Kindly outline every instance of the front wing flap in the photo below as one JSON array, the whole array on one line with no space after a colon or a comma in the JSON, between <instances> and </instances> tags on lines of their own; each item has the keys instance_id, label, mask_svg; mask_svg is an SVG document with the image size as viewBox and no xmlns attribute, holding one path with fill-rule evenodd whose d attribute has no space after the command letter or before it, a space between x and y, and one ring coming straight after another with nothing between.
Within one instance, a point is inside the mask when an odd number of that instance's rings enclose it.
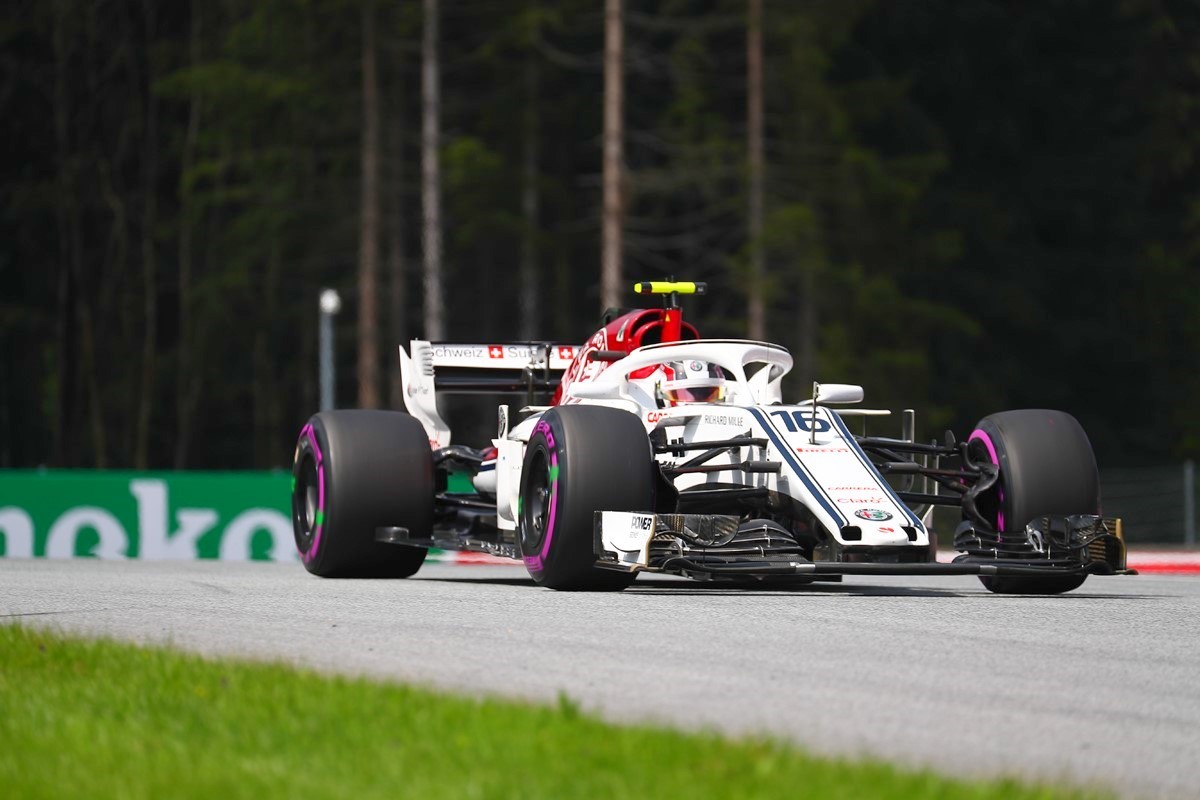
<instances>
[{"instance_id":1,"label":"front wing flap","mask_svg":"<svg viewBox=\"0 0 1200 800\"><path fill-rule=\"evenodd\" d=\"M840 557L854 560L813 561L796 552L766 545L758 547L759 552L747 552L745 548L729 547L739 529L736 517L719 515L600 511L594 514L594 544L598 566L626 572L648 571L681 574L692 578L867 575L929 575L1034 576L1098 574L1137 574L1125 566L1125 548L1119 519L1080 515L1042 518L1031 523L1025 534L1005 534L1013 543L1008 550L973 546L950 563L902 560L893 549L844 551ZM1015 546L1016 539L1040 543L1043 552ZM963 549L964 532L960 529L955 549ZM1058 542L1055 548L1045 544L1049 541Z\"/></svg>"}]
</instances>

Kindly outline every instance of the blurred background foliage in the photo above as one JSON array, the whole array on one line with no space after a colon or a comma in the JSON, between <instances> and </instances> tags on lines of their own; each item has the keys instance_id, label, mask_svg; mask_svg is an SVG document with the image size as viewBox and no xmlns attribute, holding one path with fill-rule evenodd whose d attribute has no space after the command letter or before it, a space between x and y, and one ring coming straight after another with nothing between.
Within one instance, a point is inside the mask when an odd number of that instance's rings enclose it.
<instances>
[{"instance_id":1,"label":"blurred background foliage","mask_svg":"<svg viewBox=\"0 0 1200 800\"><path fill-rule=\"evenodd\" d=\"M792 395L813 379L864 383L870 406L917 408L921 435L966 434L977 417L1008 407L1047 406L1074 412L1091 433L1101 465L1132 466L1200 453L1200 5L1162 0L766 2L765 35L767 333L798 356ZM294 433L316 406L316 299L321 286L336 286L348 303L338 320L339 400L354 405L365 24L375 29L383 137L380 370L385 387L395 368L394 343L422 334L420 148L421 4L356 0L224 0L160 4L150 0L16 0L0 12L0 466L267 467L287 465ZM602 4L580 0L441 0L442 177L448 338L461 341L548 340L582 342L598 324L603 22ZM706 336L745 336L747 270L746 6L733 0L660 0L628 4L625 20L625 274L628 281L672 275L709 281L711 295L688 302L687 313ZM522 258L535 270L537 312L516 314Z\"/></svg>"}]
</instances>

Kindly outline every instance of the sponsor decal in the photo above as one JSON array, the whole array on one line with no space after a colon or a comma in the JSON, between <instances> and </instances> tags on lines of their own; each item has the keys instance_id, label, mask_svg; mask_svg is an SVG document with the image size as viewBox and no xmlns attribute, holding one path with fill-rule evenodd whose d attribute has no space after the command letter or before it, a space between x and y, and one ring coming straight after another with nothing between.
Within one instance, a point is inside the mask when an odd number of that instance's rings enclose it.
<instances>
[{"instance_id":1,"label":"sponsor decal","mask_svg":"<svg viewBox=\"0 0 1200 800\"><path fill-rule=\"evenodd\" d=\"M800 453L824 454L835 453L851 453L850 449L845 447L829 447L813 446L811 447L799 447L795 448L795 452Z\"/></svg>"},{"instance_id":2,"label":"sponsor decal","mask_svg":"<svg viewBox=\"0 0 1200 800\"><path fill-rule=\"evenodd\" d=\"M878 491L879 486L833 486L828 488L829 491L851 492L864 491L873 492Z\"/></svg>"},{"instance_id":3,"label":"sponsor decal","mask_svg":"<svg viewBox=\"0 0 1200 800\"><path fill-rule=\"evenodd\" d=\"M840 498L836 501L840 505L861 505L865 503L878 504L885 504L889 502L887 498L880 496L873 496L871 497Z\"/></svg>"},{"instance_id":4,"label":"sponsor decal","mask_svg":"<svg viewBox=\"0 0 1200 800\"><path fill-rule=\"evenodd\" d=\"M544 347L538 346L503 344L490 344L488 345L441 345L432 347L431 351L435 359L442 362L467 361L474 361L485 358L496 360L507 359L523 359L543 363L547 356L569 361L573 360L579 349L573 345L559 345L548 350Z\"/></svg>"},{"instance_id":5,"label":"sponsor decal","mask_svg":"<svg viewBox=\"0 0 1200 800\"><path fill-rule=\"evenodd\" d=\"M694 360L689 363L688 369L692 372L700 372L704 370L704 366L702 362Z\"/></svg>"},{"instance_id":6,"label":"sponsor decal","mask_svg":"<svg viewBox=\"0 0 1200 800\"><path fill-rule=\"evenodd\" d=\"M441 359L470 358L479 358L483 353L483 348L476 346L443 346L432 347L433 357Z\"/></svg>"},{"instance_id":7,"label":"sponsor decal","mask_svg":"<svg viewBox=\"0 0 1200 800\"><path fill-rule=\"evenodd\" d=\"M851 443L855 455L863 466L872 469L869 459L854 439L844 421L836 414L831 415L844 439ZM891 499L895 507L899 509L902 517L910 521L917 531L924 531L925 527L915 514L902 503L899 498L886 483L880 486Z\"/></svg>"},{"instance_id":8,"label":"sponsor decal","mask_svg":"<svg viewBox=\"0 0 1200 800\"><path fill-rule=\"evenodd\" d=\"M656 423L662 419L669 416L667 412L659 411L652 411L646 413L646 421L649 423Z\"/></svg>"},{"instance_id":9,"label":"sponsor decal","mask_svg":"<svg viewBox=\"0 0 1200 800\"><path fill-rule=\"evenodd\" d=\"M544 436L549 447L554 448L556 444L553 430L545 420L540 420L536 425L534 429L535 434L540 433ZM557 466L557 455L552 452L552 463ZM556 482L556 478L552 479Z\"/></svg>"},{"instance_id":10,"label":"sponsor decal","mask_svg":"<svg viewBox=\"0 0 1200 800\"><path fill-rule=\"evenodd\" d=\"M893 518L892 514L883 510L871 508L863 508L855 511L854 514L858 518L869 521L886 521Z\"/></svg>"},{"instance_id":11,"label":"sponsor decal","mask_svg":"<svg viewBox=\"0 0 1200 800\"><path fill-rule=\"evenodd\" d=\"M746 424L742 416L731 414L727 415L721 414L705 414L702 419L703 423L710 424L736 426L742 427Z\"/></svg>"},{"instance_id":12,"label":"sponsor decal","mask_svg":"<svg viewBox=\"0 0 1200 800\"><path fill-rule=\"evenodd\" d=\"M601 511L600 526L602 546L606 551L618 553L618 560L628 563L640 563L639 554L654 534L655 528L655 515L646 513Z\"/></svg>"},{"instance_id":13,"label":"sponsor decal","mask_svg":"<svg viewBox=\"0 0 1200 800\"><path fill-rule=\"evenodd\" d=\"M886 527L882 526L878 528L879 531L887 533L894 533L895 529L891 527Z\"/></svg>"}]
</instances>

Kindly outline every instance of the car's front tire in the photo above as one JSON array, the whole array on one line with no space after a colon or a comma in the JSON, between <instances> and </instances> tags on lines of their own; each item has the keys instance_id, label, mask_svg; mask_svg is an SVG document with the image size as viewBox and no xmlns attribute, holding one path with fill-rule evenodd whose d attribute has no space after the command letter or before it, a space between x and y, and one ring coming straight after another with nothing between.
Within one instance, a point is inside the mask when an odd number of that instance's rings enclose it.
<instances>
[{"instance_id":1,"label":"car's front tire","mask_svg":"<svg viewBox=\"0 0 1200 800\"><path fill-rule=\"evenodd\" d=\"M518 541L527 570L538 584L557 590L613 590L627 587L636 575L597 568L593 531L594 511L652 511L654 506L654 463L647 433L637 417L623 410L606 407L577 405L552 408L540 418L528 443L523 466L518 514Z\"/></svg>"},{"instance_id":2,"label":"car's front tire","mask_svg":"<svg viewBox=\"0 0 1200 800\"><path fill-rule=\"evenodd\" d=\"M980 512L993 523L997 531L1020 531L1034 518L1049 515L1100 514L1100 487L1095 457L1087 435L1074 417L1062 411L1033 409L999 412L982 419L968 438L973 457L999 465L999 482L978 500ZM1073 590L1085 581L1086 575L1033 577L1013 576L981 576L980 580L988 590L1001 594L1059 594Z\"/></svg>"},{"instance_id":3,"label":"car's front tire","mask_svg":"<svg viewBox=\"0 0 1200 800\"><path fill-rule=\"evenodd\" d=\"M338 410L315 414L302 429L295 453L293 472L292 513L295 539L304 567L313 574L331 578L401 578L413 575L425 560L427 549L376 542L375 531L379 526L407 527L413 535L426 536L431 534L435 483L431 450L423 426L413 417L396 411Z\"/></svg>"}]
</instances>

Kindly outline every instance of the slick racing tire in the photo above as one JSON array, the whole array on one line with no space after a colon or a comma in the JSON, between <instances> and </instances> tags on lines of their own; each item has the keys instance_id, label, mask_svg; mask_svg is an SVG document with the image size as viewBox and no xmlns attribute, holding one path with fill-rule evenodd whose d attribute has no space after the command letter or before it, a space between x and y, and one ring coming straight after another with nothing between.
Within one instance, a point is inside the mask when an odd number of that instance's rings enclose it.
<instances>
[{"instance_id":1,"label":"slick racing tire","mask_svg":"<svg viewBox=\"0 0 1200 800\"><path fill-rule=\"evenodd\" d=\"M1095 457L1087 435L1074 417L1062 411L1029 409L1002 412L983 418L969 436L972 457L999 465L999 482L977 501L980 512L993 522L997 531L1021 531L1030 520L1047 515L1100 514L1100 487ZM980 580L989 591L1002 594L1059 594L1073 590L1085 581L1086 575L1037 577L981 576Z\"/></svg>"},{"instance_id":2,"label":"slick racing tire","mask_svg":"<svg viewBox=\"0 0 1200 800\"><path fill-rule=\"evenodd\" d=\"M637 417L625 411L608 407L575 405L552 408L539 419L527 447L522 472L518 517L518 541L527 571L539 585L558 590L620 590L629 585L636 575L597 568L593 532L595 511L653 511L654 464L647 432Z\"/></svg>"},{"instance_id":3,"label":"slick racing tire","mask_svg":"<svg viewBox=\"0 0 1200 800\"><path fill-rule=\"evenodd\" d=\"M375 541L375 528L385 526L405 527L415 536L431 535L435 485L431 448L421 423L401 412L366 410L334 410L314 415L301 431L295 454L293 473L292 516L295 539L304 566L310 573L329 578L401 578L413 575L425 560L427 549Z\"/></svg>"}]
</instances>

